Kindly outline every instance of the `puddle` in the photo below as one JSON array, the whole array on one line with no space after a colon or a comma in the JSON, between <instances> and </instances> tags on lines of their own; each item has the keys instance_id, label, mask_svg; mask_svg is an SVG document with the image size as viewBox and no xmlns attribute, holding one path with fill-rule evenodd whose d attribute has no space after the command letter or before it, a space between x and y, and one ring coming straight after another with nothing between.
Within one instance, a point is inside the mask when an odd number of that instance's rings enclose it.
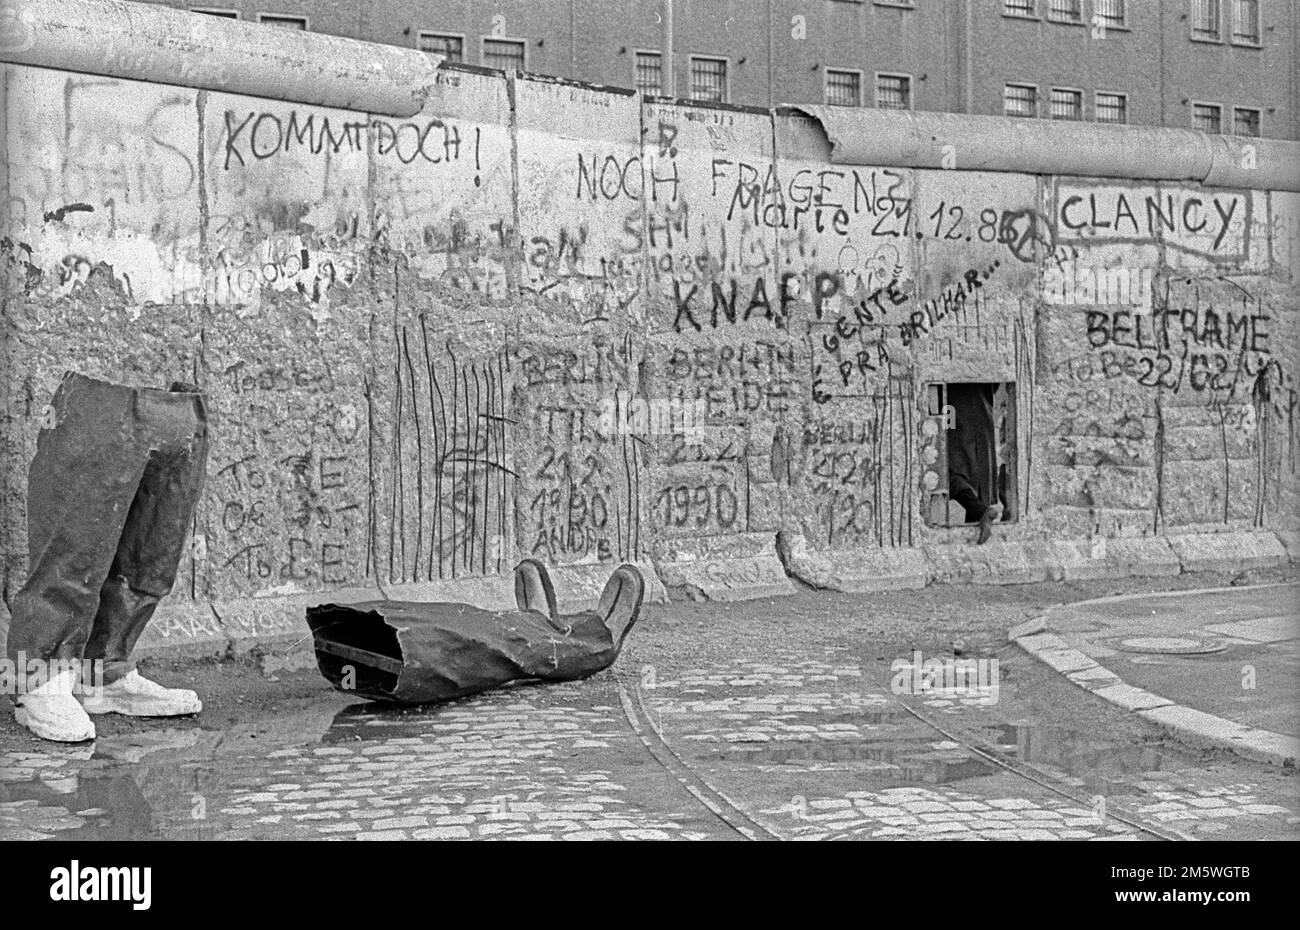
<instances>
[{"instance_id":1,"label":"puddle","mask_svg":"<svg viewBox=\"0 0 1300 930\"><path fill-rule=\"evenodd\" d=\"M900 747L896 744L845 740L830 742L810 741L774 742L759 744L737 744L705 755L710 760L754 764L782 764L871 762L870 774L888 781L908 783L938 784L991 774L996 768L979 757L946 751L941 754L920 746Z\"/></svg>"},{"instance_id":2,"label":"puddle","mask_svg":"<svg viewBox=\"0 0 1300 930\"><path fill-rule=\"evenodd\" d=\"M899 710L852 710L837 712L823 712L816 715L816 721L834 723L847 722L870 725L889 725L908 721L910 716Z\"/></svg>"},{"instance_id":3,"label":"puddle","mask_svg":"<svg viewBox=\"0 0 1300 930\"><path fill-rule=\"evenodd\" d=\"M0 782L0 839L101 840L132 840L157 838L152 808L133 777L124 775L96 777L78 775L17 782Z\"/></svg>"},{"instance_id":4,"label":"puddle","mask_svg":"<svg viewBox=\"0 0 1300 930\"><path fill-rule=\"evenodd\" d=\"M931 734L922 739L881 741L877 739L803 740L776 740L760 743L736 743L705 753L704 758L715 761L762 765L791 765L868 763L863 774L893 782L938 784L995 774L1000 767L951 743L935 751ZM1060 777L1081 780L1084 789L1104 789L1109 794L1137 793L1137 788L1127 784L1149 773L1181 768L1185 760L1164 748L1100 740L1080 732L1026 725L1000 725L982 730L982 739L1009 758L1028 763ZM865 716L884 717L883 723L898 721L897 714L886 713Z\"/></svg>"},{"instance_id":5,"label":"puddle","mask_svg":"<svg viewBox=\"0 0 1300 930\"><path fill-rule=\"evenodd\" d=\"M416 737L428 735L428 721L440 711L440 706L432 705L409 707L370 702L347 705L338 711L319 742L326 745L347 742L381 740L405 737Z\"/></svg>"},{"instance_id":6,"label":"puddle","mask_svg":"<svg viewBox=\"0 0 1300 930\"><path fill-rule=\"evenodd\" d=\"M985 738L998 749L1022 762L1029 763L1048 771L1083 780L1084 788L1105 787L1108 793L1136 793L1136 788L1125 789L1121 779L1141 776L1147 773L1173 770L1184 766L1186 760L1163 747L1101 740L1077 731L1036 726L1003 724L987 729Z\"/></svg>"}]
</instances>

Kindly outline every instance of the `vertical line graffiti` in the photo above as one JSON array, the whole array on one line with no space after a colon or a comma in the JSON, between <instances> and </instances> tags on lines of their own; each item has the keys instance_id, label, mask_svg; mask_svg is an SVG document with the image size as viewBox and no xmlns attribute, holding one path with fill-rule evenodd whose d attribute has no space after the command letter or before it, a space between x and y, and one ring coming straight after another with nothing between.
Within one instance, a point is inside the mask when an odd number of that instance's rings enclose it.
<instances>
[{"instance_id":1,"label":"vertical line graffiti","mask_svg":"<svg viewBox=\"0 0 1300 930\"><path fill-rule=\"evenodd\" d=\"M508 500L506 482L511 475L506 450L509 418L505 392L505 349L486 357L466 358L450 339L436 352L426 313L397 328L393 345L397 360L391 469L393 487L386 516L388 521L390 580L401 582L437 581L501 570L506 556ZM448 378L452 387L450 404L442 386Z\"/></svg>"}]
</instances>

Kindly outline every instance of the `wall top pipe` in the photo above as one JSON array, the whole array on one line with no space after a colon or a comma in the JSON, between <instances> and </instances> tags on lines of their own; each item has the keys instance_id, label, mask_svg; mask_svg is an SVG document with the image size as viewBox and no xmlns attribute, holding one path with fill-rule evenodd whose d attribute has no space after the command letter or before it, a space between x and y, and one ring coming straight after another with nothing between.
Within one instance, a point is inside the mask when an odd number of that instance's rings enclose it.
<instances>
[{"instance_id":1,"label":"wall top pipe","mask_svg":"<svg viewBox=\"0 0 1300 930\"><path fill-rule=\"evenodd\" d=\"M0 61L320 105L404 118L422 110L440 60L417 50L305 32L267 28L244 22L121 0L6 0L6 15L0 25ZM832 162L918 168L943 168L1126 179L1194 181L1211 186L1300 191L1300 142L1215 136L1189 130L1016 119L1001 117L803 105L791 108L818 121L832 146Z\"/></svg>"},{"instance_id":2,"label":"wall top pipe","mask_svg":"<svg viewBox=\"0 0 1300 930\"><path fill-rule=\"evenodd\" d=\"M249 23L123 0L6 0L6 15L0 26L0 62L160 83L347 109L404 119L421 111L440 60L421 51L307 32L268 28Z\"/></svg>"},{"instance_id":3,"label":"wall top pipe","mask_svg":"<svg viewBox=\"0 0 1300 930\"><path fill-rule=\"evenodd\" d=\"M1210 186L1300 191L1300 143L1280 140L1218 136L1188 130L928 112L924 113L812 105L788 107L819 122L831 145L831 162L880 166L1010 172L1122 179L1194 181Z\"/></svg>"}]
</instances>

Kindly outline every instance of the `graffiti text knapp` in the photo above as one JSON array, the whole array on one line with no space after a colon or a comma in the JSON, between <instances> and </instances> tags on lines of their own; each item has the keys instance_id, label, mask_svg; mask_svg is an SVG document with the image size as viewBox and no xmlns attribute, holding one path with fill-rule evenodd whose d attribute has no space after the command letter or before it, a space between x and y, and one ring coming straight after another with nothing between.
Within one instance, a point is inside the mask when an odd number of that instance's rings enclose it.
<instances>
[{"instance_id":1,"label":"graffiti text knapp","mask_svg":"<svg viewBox=\"0 0 1300 930\"><path fill-rule=\"evenodd\" d=\"M1222 259L1241 259L1246 257L1251 217L1251 198L1243 192L1222 190L1210 191L1192 189L1144 188L1122 185L1078 187L1063 185L1058 189L1057 234L1060 242L1114 242L1153 244L1158 241L1183 251Z\"/></svg>"}]
</instances>

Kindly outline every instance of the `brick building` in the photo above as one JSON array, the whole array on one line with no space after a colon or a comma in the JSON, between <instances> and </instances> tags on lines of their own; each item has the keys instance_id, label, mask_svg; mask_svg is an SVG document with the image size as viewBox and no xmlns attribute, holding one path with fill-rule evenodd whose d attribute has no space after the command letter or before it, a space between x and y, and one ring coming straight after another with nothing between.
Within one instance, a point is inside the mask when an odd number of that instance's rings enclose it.
<instances>
[{"instance_id":1,"label":"brick building","mask_svg":"<svg viewBox=\"0 0 1300 930\"><path fill-rule=\"evenodd\" d=\"M430 49L467 64L527 70L602 84L636 86L648 93L671 88L676 96L756 106L812 102L1159 125L1292 139L1300 138L1300 117L1294 104L1300 78L1296 53L1300 6L1292 0L672 0L673 81L664 83L665 16L670 0L218 0L208 7L181 0L162 0L170 5L367 40Z\"/></svg>"}]
</instances>

